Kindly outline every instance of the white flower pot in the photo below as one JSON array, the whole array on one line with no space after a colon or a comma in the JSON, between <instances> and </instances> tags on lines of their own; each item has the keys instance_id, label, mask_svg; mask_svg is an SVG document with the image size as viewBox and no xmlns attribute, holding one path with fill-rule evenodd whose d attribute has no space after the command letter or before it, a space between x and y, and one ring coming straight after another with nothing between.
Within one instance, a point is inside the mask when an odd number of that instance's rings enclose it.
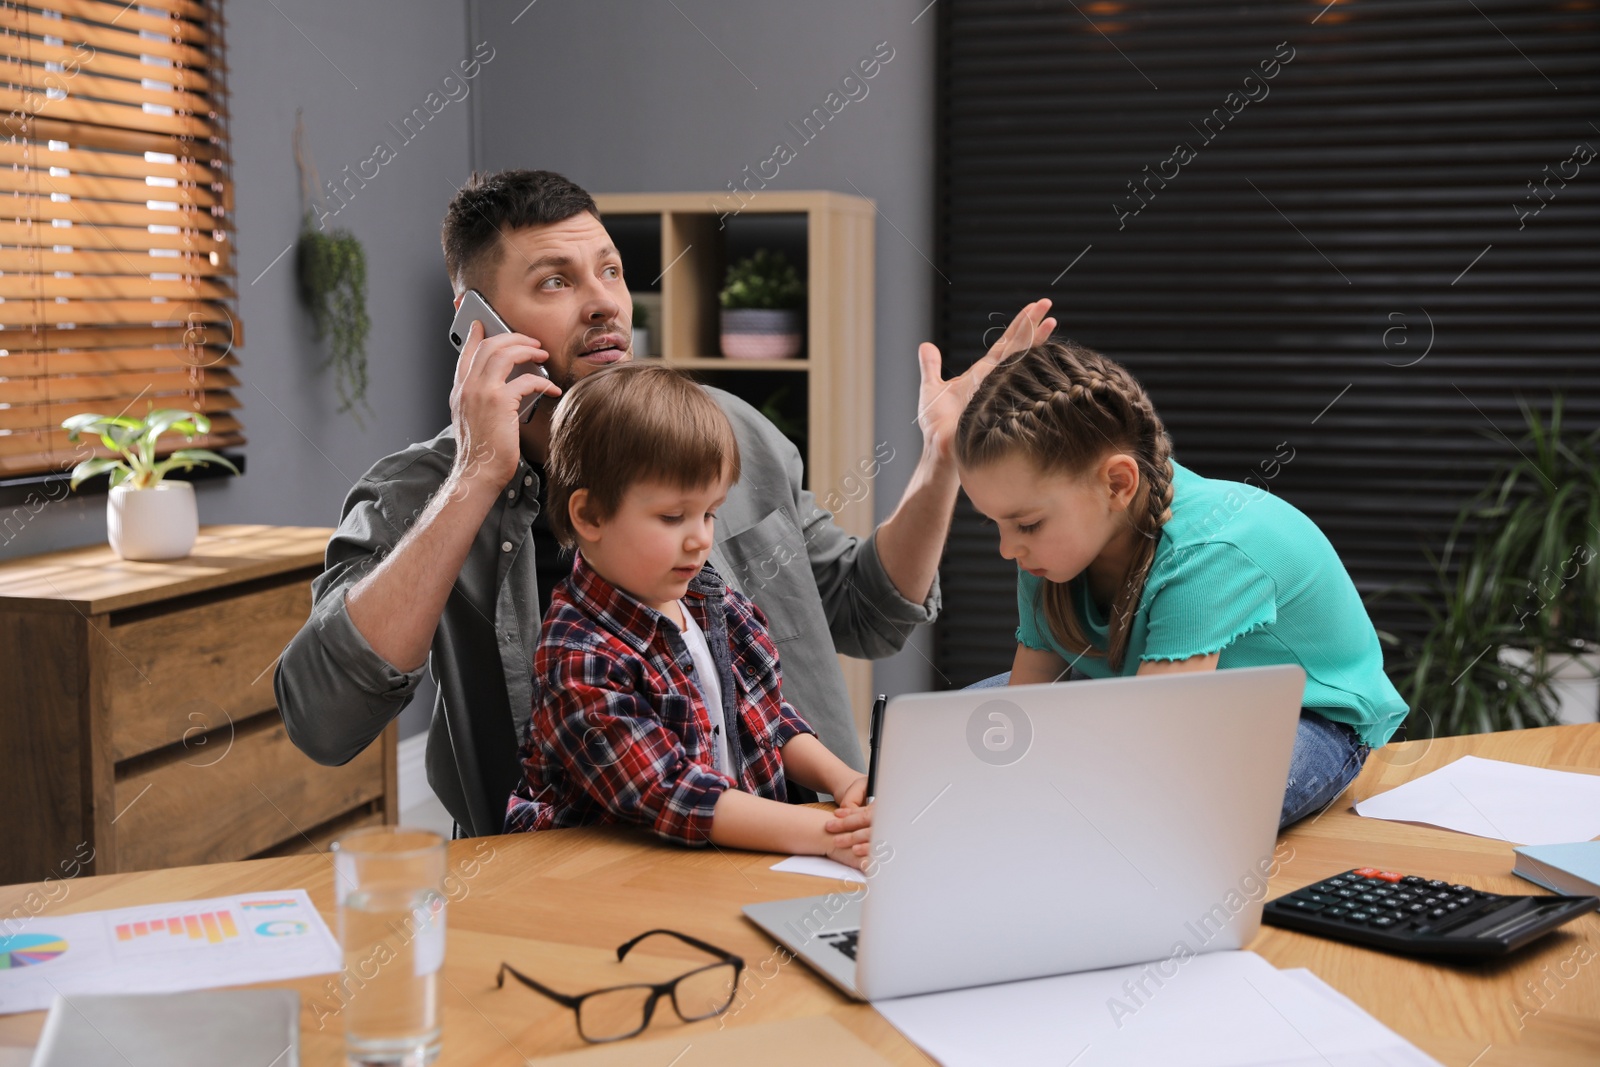
<instances>
[{"instance_id":1,"label":"white flower pot","mask_svg":"<svg viewBox=\"0 0 1600 1067\"><path fill-rule=\"evenodd\" d=\"M137 489L125 484L110 489L107 506L107 525L108 539L113 550L123 559L149 561L179 558L187 555L195 542L198 531L197 507L192 486L184 481L163 481L151 488Z\"/></svg>"},{"instance_id":2,"label":"white flower pot","mask_svg":"<svg viewBox=\"0 0 1600 1067\"><path fill-rule=\"evenodd\" d=\"M652 354L650 346L650 332L648 328L633 328L632 333L632 349L635 359L649 358Z\"/></svg>"},{"instance_id":3,"label":"white flower pot","mask_svg":"<svg viewBox=\"0 0 1600 1067\"><path fill-rule=\"evenodd\" d=\"M1575 654L1556 654L1551 657L1552 687L1558 702L1557 712L1561 724L1595 723L1600 715L1600 652L1589 651ZM1532 655L1523 649L1502 648L1499 655L1501 662L1525 668L1531 667Z\"/></svg>"}]
</instances>

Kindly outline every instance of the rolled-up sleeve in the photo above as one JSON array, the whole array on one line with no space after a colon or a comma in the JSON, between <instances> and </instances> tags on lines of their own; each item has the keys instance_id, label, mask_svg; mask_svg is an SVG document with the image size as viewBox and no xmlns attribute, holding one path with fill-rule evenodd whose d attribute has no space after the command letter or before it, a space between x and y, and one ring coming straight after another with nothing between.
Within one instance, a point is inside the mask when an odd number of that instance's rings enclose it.
<instances>
[{"instance_id":1,"label":"rolled-up sleeve","mask_svg":"<svg viewBox=\"0 0 1600 1067\"><path fill-rule=\"evenodd\" d=\"M800 457L792 444L788 445L793 454L791 483L797 488L797 506L808 555L836 650L844 655L869 659L883 658L901 650L915 627L936 620L941 602L940 582L936 573L928 595L921 603L909 601L892 582L883 566L877 547L877 530L864 539L839 528L831 512L819 505L810 490L800 490Z\"/></svg>"},{"instance_id":2,"label":"rolled-up sleeve","mask_svg":"<svg viewBox=\"0 0 1600 1067\"><path fill-rule=\"evenodd\" d=\"M636 691L625 669L616 661L587 649L561 648L549 663L542 688L549 695L535 706L532 725L549 758L560 763L563 777L619 821L645 826L664 839L695 845L709 843L715 806L722 793L735 785L730 777L689 759L678 737L658 720L656 710Z\"/></svg>"},{"instance_id":3,"label":"rolled-up sleeve","mask_svg":"<svg viewBox=\"0 0 1600 1067\"><path fill-rule=\"evenodd\" d=\"M382 560L399 540L399 532L384 516L378 485L364 478L348 495L341 524L327 547L324 572L312 582L313 604L311 616L285 649L275 670L274 685L278 706L291 741L316 762L330 766L346 763L364 750L409 703L426 669L425 664L410 672L398 670L374 651L349 617L345 599L349 589Z\"/></svg>"}]
</instances>

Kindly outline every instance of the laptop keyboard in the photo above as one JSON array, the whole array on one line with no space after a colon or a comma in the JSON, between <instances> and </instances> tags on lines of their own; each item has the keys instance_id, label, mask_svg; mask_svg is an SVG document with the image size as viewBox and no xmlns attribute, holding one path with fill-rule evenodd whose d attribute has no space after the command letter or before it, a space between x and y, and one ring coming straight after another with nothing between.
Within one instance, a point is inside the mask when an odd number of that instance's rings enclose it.
<instances>
[{"instance_id":1,"label":"laptop keyboard","mask_svg":"<svg viewBox=\"0 0 1600 1067\"><path fill-rule=\"evenodd\" d=\"M859 928L845 931L821 933L817 936L822 940L827 942L853 961L856 959L859 934Z\"/></svg>"}]
</instances>

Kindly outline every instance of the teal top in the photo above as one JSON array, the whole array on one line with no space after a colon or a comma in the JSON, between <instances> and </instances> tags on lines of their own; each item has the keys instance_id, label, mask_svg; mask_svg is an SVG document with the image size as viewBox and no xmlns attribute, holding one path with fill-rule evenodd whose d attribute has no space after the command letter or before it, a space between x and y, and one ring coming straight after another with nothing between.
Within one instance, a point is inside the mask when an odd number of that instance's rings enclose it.
<instances>
[{"instance_id":1,"label":"teal top","mask_svg":"<svg viewBox=\"0 0 1600 1067\"><path fill-rule=\"evenodd\" d=\"M1144 660L1177 660L1220 652L1218 669L1283 664L1299 664L1308 676L1301 704L1331 720L1351 725L1365 744L1375 749L1388 741L1408 712L1405 702L1384 673L1378 638L1357 591L1331 543L1310 518L1268 491L1245 484L1201 477L1174 462L1172 516L1163 526L1147 582L1130 632L1122 674L1131 676ZM1114 674L1104 653L1108 646L1108 616L1094 604L1083 579L1072 582L1073 603L1097 651L1075 659L1052 636L1041 599L1043 580L1019 569L1017 641L1030 648L1055 651L1089 677L1102 678Z\"/></svg>"}]
</instances>

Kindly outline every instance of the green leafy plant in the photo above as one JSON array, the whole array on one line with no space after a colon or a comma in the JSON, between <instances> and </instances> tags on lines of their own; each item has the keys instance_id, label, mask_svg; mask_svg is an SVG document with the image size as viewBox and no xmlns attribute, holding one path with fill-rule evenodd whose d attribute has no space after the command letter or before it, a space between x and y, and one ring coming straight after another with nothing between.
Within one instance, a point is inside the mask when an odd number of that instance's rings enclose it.
<instances>
[{"instance_id":1,"label":"green leafy plant","mask_svg":"<svg viewBox=\"0 0 1600 1067\"><path fill-rule=\"evenodd\" d=\"M1593 648L1600 640L1600 485L1600 430L1579 437L1563 431L1564 396L1555 395L1548 421L1526 403L1520 402L1526 428L1515 459L1501 466L1494 481L1474 501L1464 518L1489 531L1473 549L1483 554L1486 566L1506 578L1510 586L1506 591L1519 626L1533 634L1532 648L1549 653L1578 652ZM1467 524L1458 520L1457 532Z\"/></svg>"},{"instance_id":2,"label":"green leafy plant","mask_svg":"<svg viewBox=\"0 0 1600 1067\"><path fill-rule=\"evenodd\" d=\"M358 406L371 412L366 400L368 381L366 343L371 324L366 309L367 263L362 244L349 230L337 229L324 233L313 224L313 213L306 213L297 250L298 277L302 299L310 311L317 339L330 339L329 357L323 366L332 368L340 402L339 413L351 411L360 426L362 421Z\"/></svg>"},{"instance_id":3,"label":"green leafy plant","mask_svg":"<svg viewBox=\"0 0 1600 1067\"><path fill-rule=\"evenodd\" d=\"M1600 431L1579 437L1563 431L1563 397L1556 395L1548 420L1524 401L1521 405L1525 426L1515 454L1496 469L1487 486L1461 507L1440 556L1429 555L1434 571L1431 593L1409 596L1428 617L1429 629L1423 640L1406 643L1385 635L1399 653L1390 675L1413 711L1407 724L1412 736L1459 734L1549 725L1556 721L1552 658L1595 647L1600 625Z\"/></svg>"},{"instance_id":4,"label":"green leafy plant","mask_svg":"<svg viewBox=\"0 0 1600 1067\"><path fill-rule=\"evenodd\" d=\"M127 482L135 489L154 488L171 470L189 470L197 466L217 463L238 474L238 468L224 456L207 449L184 449L173 452L163 460L156 457L156 442L164 433L178 433L191 440L197 435L210 432L210 420L198 412L173 409L152 410L142 418L129 416L107 416L91 413L75 415L63 421L62 426L75 444L84 433L97 435L106 448L118 453L118 457L92 457L81 462L71 471L70 484L74 489L87 478L109 472L111 488Z\"/></svg>"},{"instance_id":5,"label":"green leafy plant","mask_svg":"<svg viewBox=\"0 0 1600 1067\"><path fill-rule=\"evenodd\" d=\"M1410 709L1406 724L1407 738L1418 738L1487 732L1554 724L1556 716L1551 674L1543 658L1520 660L1501 657L1501 649L1522 647L1527 637L1508 613L1495 607L1504 603L1503 581L1480 555L1465 559L1453 575L1444 561L1434 556L1435 596L1411 596L1428 618L1429 630L1419 642L1402 643L1391 635L1381 635L1401 653L1389 674Z\"/></svg>"},{"instance_id":6,"label":"green leafy plant","mask_svg":"<svg viewBox=\"0 0 1600 1067\"><path fill-rule=\"evenodd\" d=\"M752 256L736 262L729 267L719 298L721 306L726 309L793 309L801 307L805 298L805 286L794 266L782 254L760 249Z\"/></svg>"},{"instance_id":7,"label":"green leafy plant","mask_svg":"<svg viewBox=\"0 0 1600 1067\"><path fill-rule=\"evenodd\" d=\"M330 341L329 354L322 367L333 369L335 386L341 402L338 412L351 412L359 426L365 427L359 409L371 410L366 400L368 373L366 346L371 324L366 308L367 263L363 245L348 229L337 228L326 232L322 221L331 213L315 211L314 203L324 203L315 166L305 143L304 122L298 110L293 137L294 156L300 177L303 217L296 256L299 296L311 314L316 339Z\"/></svg>"},{"instance_id":8,"label":"green leafy plant","mask_svg":"<svg viewBox=\"0 0 1600 1067\"><path fill-rule=\"evenodd\" d=\"M650 325L650 312L647 306L635 303L633 307L631 324L633 329L648 329Z\"/></svg>"}]
</instances>

